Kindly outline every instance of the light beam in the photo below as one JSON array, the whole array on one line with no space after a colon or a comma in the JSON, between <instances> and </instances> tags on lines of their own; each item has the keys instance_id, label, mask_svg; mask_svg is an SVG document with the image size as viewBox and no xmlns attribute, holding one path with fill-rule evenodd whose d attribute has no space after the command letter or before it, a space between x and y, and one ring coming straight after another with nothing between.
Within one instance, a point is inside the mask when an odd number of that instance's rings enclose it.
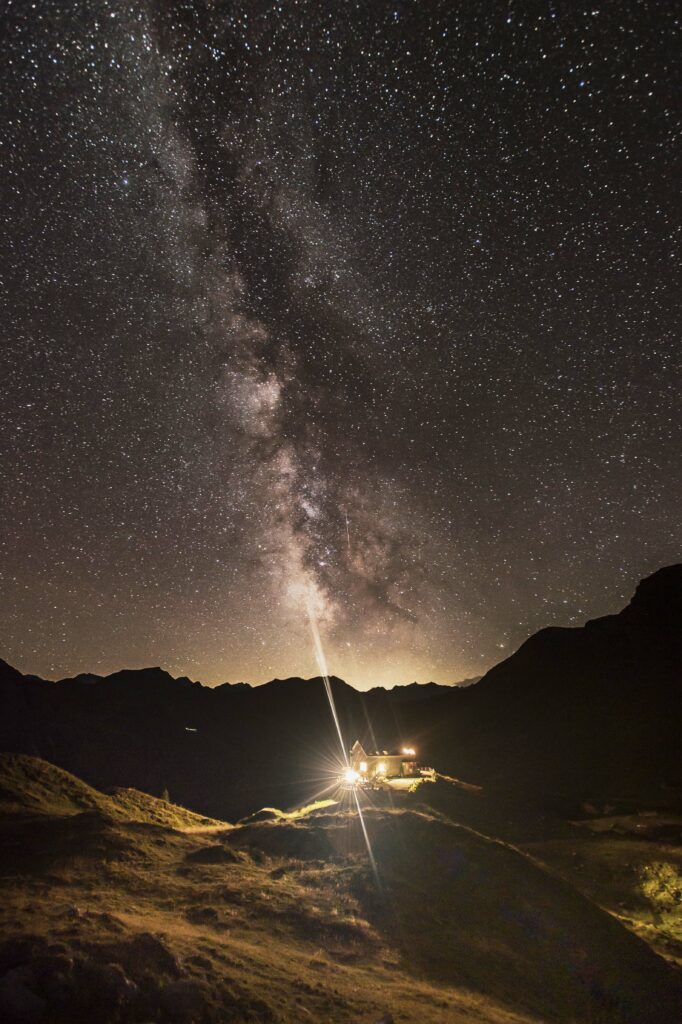
<instances>
[{"instance_id":1,"label":"light beam","mask_svg":"<svg viewBox=\"0 0 682 1024\"><path fill-rule=\"evenodd\" d=\"M326 660L320 636L317 620L310 593L306 593L306 606L316 659L324 684L332 715L336 728L341 748L343 761L347 768L349 764L348 756L341 729L328 672Z\"/></svg>"}]
</instances>

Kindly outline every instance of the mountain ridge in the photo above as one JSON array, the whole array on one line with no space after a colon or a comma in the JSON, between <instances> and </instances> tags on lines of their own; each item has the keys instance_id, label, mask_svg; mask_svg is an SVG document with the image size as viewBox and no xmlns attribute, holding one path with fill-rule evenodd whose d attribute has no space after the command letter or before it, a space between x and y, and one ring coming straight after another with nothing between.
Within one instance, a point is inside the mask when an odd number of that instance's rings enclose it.
<instances>
[{"instance_id":1,"label":"mountain ridge","mask_svg":"<svg viewBox=\"0 0 682 1024\"><path fill-rule=\"evenodd\" d=\"M494 789L524 792L529 799L563 801L574 807L582 801L621 799L650 802L669 798L682 801L682 768L675 724L682 716L682 564L663 568L639 584L631 602L621 612L590 621L581 627L550 627L535 634L473 685L461 688L424 684L360 691L334 676L329 681L347 748L358 738L371 749L415 745L422 760L444 773ZM343 759L322 678L274 680L264 685L207 687L183 677L176 680L162 668L123 670L96 681L90 673L55 683L29 678L3 662L0 666L0 749L41 755L96 786L130 786L157 794L167 788L183 803L213 817L238 819L270 801L289 807L322 787L342 767Z\"/></svg>"},{"instance_id":2,"label":"mountain ridge","mask_svg":"<svg viewBox=\"0 0 682 1024\"><path fill-rule=\"evenodd\" d=\"M319 683L323 677L318 676L303 677L299 676L277 677L256 684L243 681L209 684L183 676L176 676L160 666L143 666L139 668L121 668L105 675L88 672L83 672L55 679L51 679L31 673L22 673L0 657L0 674L11 672L24 680L48 683L55 685L88 685L106 682L129 681L136 677L145 682L166 681L199 687L203 689L216 691L225 688L233 691L240 690L256 690L276 684L299 683ZM480 680L480 676L463 679L451 684L436 683L435 681L394 684L388 687L378 685L364 691L342 678L332 674L329 679L349 687L358 693L408 691L415 693L422 690L433 693L471 685Z\"/></svg>"}]
</instances>

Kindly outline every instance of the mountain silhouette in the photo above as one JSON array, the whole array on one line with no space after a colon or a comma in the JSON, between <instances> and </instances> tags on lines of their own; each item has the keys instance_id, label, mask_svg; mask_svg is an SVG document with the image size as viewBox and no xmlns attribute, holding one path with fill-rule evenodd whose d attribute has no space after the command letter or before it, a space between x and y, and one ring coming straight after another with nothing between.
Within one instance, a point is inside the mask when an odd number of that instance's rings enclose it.
<instances>
[{"instance_id":1,"label":"mountain silhouette","mask_svg":"<svg viewBox=\"0 0 682 1024\"><path fill-rule=\"evenodd\" d=\"M587 800L681 804L682 780L679 728L682 714L682 564L663 568L642 582L625 610L578 627L542 629L478 682L462 688L427 685L358 691L334 676L330 684L347 747L358 737L367 749L387 749L407 743L417 746L422 762L491 790L523 793L527 798L572 808ZM100 788L130 786L158 795L167 790L171 798L204 814L234 820L268 803L286 807L310 798L332 783L342 766L341 750L322 679L289 678L254 687L242 684L207 687L183 677L176 679L159 667L121 671L102 677L86 673L56 683L25 675L0 660L0 749L42 757Z\"/></svg>"},{"instance_id":2,"label":"mountain silhouette","mask_svg":"<svg viewBox=\"0 0 682 1024\"><path fill-rule=\"evenodd\" d=\"M679 742L679 724L682 719L682 564L663 568L640 583L630 604L621 613L593 620L578 628L547 628L532 636L510 657L490 670L476 686L448 697L442 707L444 718L429 743L457 772L494 787L523 789L570 798L650 800L666 802L682 792L682 753Z\"/></svg>"}]
</instances>

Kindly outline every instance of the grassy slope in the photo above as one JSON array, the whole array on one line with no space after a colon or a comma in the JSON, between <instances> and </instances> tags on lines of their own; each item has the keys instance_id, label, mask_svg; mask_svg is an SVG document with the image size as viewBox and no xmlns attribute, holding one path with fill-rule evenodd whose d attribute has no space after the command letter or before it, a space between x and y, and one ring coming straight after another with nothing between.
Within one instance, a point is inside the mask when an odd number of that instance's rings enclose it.
<instances>
[{"instance_id":1,"label":"grassy slope","mask_svg":"<svg viewBox=\"0 0 682 1024\"><path fill-rule=\"evenodd\" d=\"M646 941L660 955L682 968L682 818L665 812L648 812L626 815L597 817L574 823L547 816L516 798L515 804L486 793L471 798L455 789L438 784L425 792L430 804L454 820L465 821L485 832L506 837L618 919L623 925Z\"/></svg>"},{"instance_id":2,"label":"grassy slope","mask_svg":"<svg viewBox=\"0 0 682 1024\"><path fill-rule=\"evenodd\" d=\"M69 773L39 759L18 754L2 753L0 757L0 809L4 812L31 812L55 814L71 814L94 809L107 813L111 810L111 801L103 794L93 789Z\"/></svg>"},{"instance_id":3,"label":"grassy slope","mask_svg":"<svg viewBox=\"0 0 682 1024\"><path fill-rule=\"evenodd\" d=\"M0 805L17 810L24 798L33 814L0 814L0 935L34 935L25 970L38 997L53 1000L55 987L68 1001L50 1005L49 1020L55 1024L77 1021L264 1021L372 1024L391 1012L397 1024L584 1022L605 1024L622 1019L604 995L610 984L639 987L648 978L663 994L666 984L659 961L607 916L546 875L514 849L425 814L378 810L366 816L382 879L379 892L368 865L357 817L327 806L231 829L211 821L202 833L190 813L176 809L178 827L157 824L160 801L140 794L125 797L136 818L125 822L124 804L103 796L64 773L30 759L2 759ZM15 938L0 946L0 976L18 949Z\"/></svg>"},{"instance_id":4,"label":"grassy slope","mask_svg":"<svg viewBox=\"0 0 682 1024\"><path fill-rule=\"evenodd\" d=\"M17 946L16 936L31 936L30 962L58 973L60 960L66 965L59 983L73 989L65 1011L49 1004L49 1021L60 1024L77 1020L238 1021L321 1021L348 1024L377 1021L388 1011L402 1024L439 1024L444 1021L531 1024L537 1018L511 1010L492 998L412 975L400 965L401 955L369 922L347 883L365 870L365 859L347 861L343 870L323 861L302 861L231 850L223 841L238 830L179 831L149 823L123 821L108 814L109 804L84 791L62 772L28 763L21 791L28 790L30 811L49 806L50 813L0 815L0 935L11 938L0 944L0 976ZM111 964L118 964L138 990L130 1001L111 976ZM46 785L49 777L65 790L50 797ZM301 813L282 821L305 828ZM45 995L40 978L30 982L41 998ZM12 765L14 786L22 772L16 761ZM196 856L203 852L216 862L203 864ZM73 813L73 805L83 806L87 813ZM227 860L210 856L224 850Z\"/></svg>"},{"instance_id":5,"label":"grassy slope","mask_svg":"<svg viewBox=\"0 0 682 1024\"><path fill-rule=\"evenodd\" d=\"M36 813L60 815L78 814L84 811L96 811L122 821L139 821L182 829L217 827L225 829L227 824L200 815L166 801L132 789L116 789L109 796L101 793L69 773L40 759L18 754L0 753L0 813Z\"/></svg>"},{"instance_id":6,"label":"grassy slope","mask_svg":"<svg viewBox=\"0 0 682 1024\"><path fill-rule=\"evenodd\" d=\"M682 967L682 846L640 838L635 834L618 834L611 831L600 831L598 827L593 831L578 828L570 839L528 843L527 850L558 873L597 904L611 913L627 927L645 940L661 955Z\"/></svg>"}]
</instances>

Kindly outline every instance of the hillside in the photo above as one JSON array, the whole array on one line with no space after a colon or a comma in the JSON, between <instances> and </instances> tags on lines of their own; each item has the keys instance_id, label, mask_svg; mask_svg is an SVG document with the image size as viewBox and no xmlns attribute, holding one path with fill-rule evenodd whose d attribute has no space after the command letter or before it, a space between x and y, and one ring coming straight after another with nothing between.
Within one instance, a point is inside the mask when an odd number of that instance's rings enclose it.
<instances>
[{"instance_id":1,"label":"hillside","mask_svg":"<svg viewBox=\"0 0 682 1024\"><path fill-rule=\"evenodd\" d=\"M115 820L144 822L185 830L229 827L224 823L197 814L169 802L132 789L114 789L108 796L89 786L71 774L40 759L22 755L2 753L0 757L0 814L29 814L74 815L89 811L96 811Z\"/></svg>"},{"instance_id":2,"label":"hillside","mask_svg":"<svg viewBox=\"0 0 682 1024\"><path fill-rule=\"evenodd\" d=\"M369 749L415 744L422 759L442 772L575 815L583 802L614 803L626 811L644 805L682 809L682 765L677 724L682 718L682 565L662 569L640 584L630 605L621 612L572 629L543 629L476 683L467 687L412 686L360 693L339 679L330 680L344 736L349 745L358 737ZM333 721L321 679L278 679L260 687L228 684L212 689L184 678L174 679L160 668L121 671L106 677L86 675L53 683L24 675L0 662L0 749L42 756L100 788L129 787L160 795L167 789L175 800L216 818L239 819L269 802L286 807L308 802L334 780L341 764Z\"/></svg>"},{"instance_id":3,"label":"hillside","mask_svg":"<svg viewBox=\"0 0 682 1024\"><path fill-rule=\"evenodd\" d=\"M343 803L289 816L274 814L232 829L181 830L103 813L101 807L76 810L93 792L62 772L24 757L2 762L12 812L0 810L0 1015L6 1024L72 1024L77 1021L123 1024L153 1020L160 1024L218 1024L224 1022L383 1024L532 1024L585 1021L607 1024L674 1024L679 987L669 967L610 916L513 847L456 824L405 795L398 806L369 807L364 818L377 870L373 874L358 817Z\"/></svg>"}]
</instances>

